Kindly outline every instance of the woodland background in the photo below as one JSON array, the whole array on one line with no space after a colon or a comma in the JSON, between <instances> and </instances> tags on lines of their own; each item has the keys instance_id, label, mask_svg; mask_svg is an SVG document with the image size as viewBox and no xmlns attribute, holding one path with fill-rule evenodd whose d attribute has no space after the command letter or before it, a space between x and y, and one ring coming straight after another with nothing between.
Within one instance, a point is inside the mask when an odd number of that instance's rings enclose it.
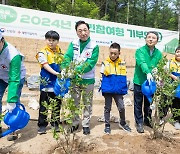
<instances>
[{"instance_id":1,"label":"woodland background","mask_svg":"<svg viewBox=\"0 0 180 154\"><path fill-rule=\"evenodd\" d=\"M1 3L4 4L20 7L45 11L82 17L109 21L128 24L148 27L164 29L176 31L180 30L180 0L0 0Z\"/></svg>"}]
</instances>

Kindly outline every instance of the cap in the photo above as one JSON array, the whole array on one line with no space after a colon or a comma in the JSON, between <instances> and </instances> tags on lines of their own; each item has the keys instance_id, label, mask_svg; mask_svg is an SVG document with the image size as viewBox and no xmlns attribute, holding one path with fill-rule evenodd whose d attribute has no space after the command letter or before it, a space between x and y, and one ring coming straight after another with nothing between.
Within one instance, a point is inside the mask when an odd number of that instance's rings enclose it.
<instances>
[{"instance_id":1,"label":"cap","mask_svg":"<svg viewBox=\"0 0 180 154\"><path fill-rule=\"evenodd\" d=\"M3 36L2 37L2 32L0 32L0 40L1 40Z\"/></svg>"}]
</instances>

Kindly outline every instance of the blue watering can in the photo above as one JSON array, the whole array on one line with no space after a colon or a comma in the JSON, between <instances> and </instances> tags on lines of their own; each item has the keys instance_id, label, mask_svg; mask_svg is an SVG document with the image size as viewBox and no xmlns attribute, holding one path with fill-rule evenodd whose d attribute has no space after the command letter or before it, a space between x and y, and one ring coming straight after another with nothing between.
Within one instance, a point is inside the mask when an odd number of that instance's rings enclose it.
<instances>
[{"instance_id":1,"label":"blue watering can","mask_svg":"<svg viewBox=\"0 0 180 154\"><path fill-rule=\"evenodd\" d=\"M150 103L152 103L152 95L155 93L156 89L156 83L154 81L150 81L150 83L147 79L142 85L141 89L142 87L142 92L147 98Z\"/></svg>"},{"instance_id":2,"label":"blue watering can","mask_svg":"<svg viewBox=\"0 0 180 154\"><path fill-rule=\"evenodd\" d=\"M65 94L69 92L68 91L70 86L70 78L65 79L61 79L57 78L54 86L54 92L56 96L60 95L60 96L64 97Z\"/></svg>"},{"instance_id":3,"label":"blue watering can","mask_svg":"<svg viewBox=\"0 0 180 154\"><path fill-rule=\"evenodd\" d=\"M16 107L13 109L11 113L9 112L6 113L4 117L4 122L7 126L8 124L9 129L2 133L1 136L2 137L3 137L16 131L17 130L24 128L28 123L30 118L30 116L25 110L25 109L24 105L20 103L16 103Z\"/></svg>"},{"instance_id":4,"label":"blue watering can","mask_svg":"<svg viewBox=\"0 0 180 154\"><path fill-rule=\"evenodd\" d=\"M175 97L180 98L180 85L178 85L175 91ZM180 73L178 72L172 72L172 74L180 78Z\"/></svg>"},{"instance_id":5,"label":"blue watering can","mask_svg":"<svg viewBox=\"0 0 180 154\"><path fill-rule=\"evenodd\" d=\"M177 89L176 87L175 97L180 98L180 85L178 85Z\"/></svg>"}]
</instances>

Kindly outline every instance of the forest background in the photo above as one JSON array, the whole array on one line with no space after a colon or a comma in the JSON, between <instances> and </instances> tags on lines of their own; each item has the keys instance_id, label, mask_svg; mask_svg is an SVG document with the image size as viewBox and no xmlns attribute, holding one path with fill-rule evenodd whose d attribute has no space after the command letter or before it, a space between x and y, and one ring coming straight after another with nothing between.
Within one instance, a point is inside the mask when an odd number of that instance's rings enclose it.
<instances>
[{"instance_id":1,"label":"forest background","mask_svg":"<svg viewBox=\"0 0 180 154\"><path fill-rule=\"evenodd\" d=\"M127 24L142 26L155 28L171 30L176 31L180 31L180 0L1 0L0 3L20 7L44 11L57 13L70 15L84 17L94 19L103 20Z\"/></svg>"}]
</instances>

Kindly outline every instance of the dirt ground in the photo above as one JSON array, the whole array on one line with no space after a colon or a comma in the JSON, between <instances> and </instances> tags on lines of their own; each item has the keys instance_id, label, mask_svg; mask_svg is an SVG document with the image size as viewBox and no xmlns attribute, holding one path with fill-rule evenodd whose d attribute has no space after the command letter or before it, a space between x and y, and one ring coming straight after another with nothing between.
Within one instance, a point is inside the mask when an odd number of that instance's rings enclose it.
<instances>
[{"instance_id":1,"label":"dirt ground","mask_svg":"<svg viewBox=\"0 0 180 154\"><path fill-rule=\"evenodd\" d=\"M150 135L152 131L149 127L145 127L145 133L141 134L137 133L135 127L134 123L133 108L133 104L126 106L126 119L128 123L132 129L132 133L127 133L118 127L118 123L111 123L111 135L105 135L103 131L104 129L104 122L98 122L97 119L103 115L104 103L103 98L99 92L95 88L94 95L93 110L93 114L91 120L91 134L86 136L82 134L82 125L79 129L77 133L78 138L82 140L85 144L85 148L81 151L78 152L83 154L87 153L88 154L136 154L134 153L142 154L178 154L180 147L180 131L174 129L172 125L168 123L165 128L166 139L151 139ZM38 101L39 97L39 91L31 91L24 85L21 101L26 107L27 112L30 114L31 118L27 126L23 129L18 131L18 139L14 141L7 141L6 137L0 139L0 154L55 154L62 153L57 150L53 150L58 146L56 142L52 135L50 127L48 126L47 134L43 135L37 134L37 124L38 110L34 110L28 107L28 103L33 99ZM38 74L39 69L38 65L27 63L26 66L28 69L27 74ZM111 113L116 117L118 117L117 109L114 103L113 104ZM132 101L132 92L130 91L128 97ZM3 123L3 130L5 131L7 128ZM4 104L6 98L4 96Z\"/></svg>"}]
</instances>

